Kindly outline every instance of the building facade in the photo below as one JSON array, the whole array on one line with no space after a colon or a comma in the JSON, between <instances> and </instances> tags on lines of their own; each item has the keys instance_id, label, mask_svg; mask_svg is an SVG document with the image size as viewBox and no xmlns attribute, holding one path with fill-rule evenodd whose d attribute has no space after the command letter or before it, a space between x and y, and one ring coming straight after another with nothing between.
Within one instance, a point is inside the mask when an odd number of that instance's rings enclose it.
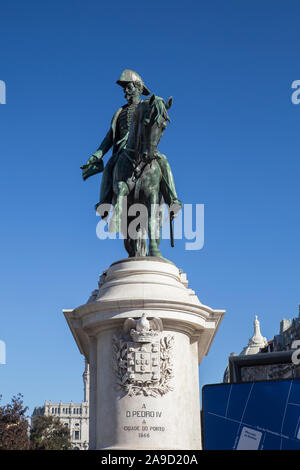
<instances>
[{"instance_id":1,"label":"building facade","mask_svg":"<svg viewBox=\"0 0 300 470\"><path fill-rule=\"evenodd\" d=\"M293 360L295 350L293 344L295 341L300 340L300 307L297 317L292 320L284 318L280 323L280 331L272 340L268 341L261 335L259 320L255 316L254 327L254 334L249 340L248 344L239 355L232 353L228 361L228 366L224 375L223 382L228 382L232 383L239 382L247 382L263 380L289 379L300 378L300 364Z\"/></svg>"},{"instance_id":2,"label":"building facade","mask_svg":"<svg viewBox=\"0 0 300 470\"><path fill-rule=\"evenodd\" d=\"M62 424L63 424L69 428L72 445L74 450L87 450L89 447L89 365L85 360L85 369L83 374L84 390L84 400L78 404L72 402L68 403L61 403L63 402L55 403L46 401L42 407L35 407L31 419L32 424L36 416L40 415L53 416L59 418Z\"/></svg>"}]
</instances>

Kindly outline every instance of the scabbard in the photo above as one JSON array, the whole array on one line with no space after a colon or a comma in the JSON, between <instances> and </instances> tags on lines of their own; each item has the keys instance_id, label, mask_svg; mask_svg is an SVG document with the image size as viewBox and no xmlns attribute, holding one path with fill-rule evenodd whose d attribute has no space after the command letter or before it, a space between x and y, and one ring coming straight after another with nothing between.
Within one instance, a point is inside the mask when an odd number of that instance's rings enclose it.
<instances>
[{"instance_id":1,"label":"scabbard","mask_svg":"<svg viewBox=\"0 0 300 470\"><path fill-rule=\"evenodd\" d=\"M173 227L173 223L174 215L172 211L170 211L170 235L171 247L174 247L174 238Z\"/></svg>"}]
</instances>

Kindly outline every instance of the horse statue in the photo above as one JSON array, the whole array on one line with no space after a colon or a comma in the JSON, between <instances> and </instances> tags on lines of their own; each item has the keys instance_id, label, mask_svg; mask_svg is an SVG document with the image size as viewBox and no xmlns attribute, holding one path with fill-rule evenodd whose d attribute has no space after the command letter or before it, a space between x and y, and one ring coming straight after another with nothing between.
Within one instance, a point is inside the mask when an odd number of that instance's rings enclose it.
<instances>
[{"instance_id":1,"label":"horse statue","mask_svg":"<svg viewBox=\"0 0 300 470\"><path fill-rule=\"evenodd\" d=\"M150 98L139 103L132 120L126 145L121 149L113 171L113 186L114 196L113 201L114 211L109 227L110 231L123 233L124 239L124 245L130 257L141 256L149 256L162 257L159 247L161 235L163 198L161 187L162 179L163 178L159 160L166 157L158 152L157 147L163 133L167 126L167 121L170 121L167 110L172 106L172 97L166 102L155 94ZM128 230L136 215L129 212L133 204L137 204L144 216L134 232ZM147 234L149 239L149 247L147 247Z\"/></svg>"}]
</instances>

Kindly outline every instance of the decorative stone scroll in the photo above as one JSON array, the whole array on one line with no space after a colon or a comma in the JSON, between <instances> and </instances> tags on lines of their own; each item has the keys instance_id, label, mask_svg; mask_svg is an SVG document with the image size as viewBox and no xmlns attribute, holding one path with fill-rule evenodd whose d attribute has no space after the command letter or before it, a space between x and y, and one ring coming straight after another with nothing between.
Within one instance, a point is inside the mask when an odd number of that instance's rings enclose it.
<instances>
[{"instance_id":1,"label":"decorative stone scroll","mask_svg":"<svg viewBox=\"0 0 300 470\"><path fill-rule=\"evenodd\" d=\"M119 390L123 390L129 396L137 396L139 395L157 397L165 394L173 389L170 383L173 376L173 364L172 359L173 355L174 337L170 335L162 336L163 327L161 318L154 318L149 321L144 313L139 319L127 318L124 323L122 335L113 335L113 368L115 372L117 380L117 386Z\"/></svg>"}]
</instances>

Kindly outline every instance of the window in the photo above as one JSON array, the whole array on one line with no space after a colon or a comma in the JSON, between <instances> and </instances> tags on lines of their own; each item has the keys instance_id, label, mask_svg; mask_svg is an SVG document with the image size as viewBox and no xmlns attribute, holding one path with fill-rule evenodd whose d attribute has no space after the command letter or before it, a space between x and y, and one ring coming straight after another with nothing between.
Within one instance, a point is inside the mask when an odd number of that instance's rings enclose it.
<instances>
[{"instance_id":1,"label":"window","mask_svg":"<svg viewBox=\"0 0 300 470\"><path fill-rule=\"evenodd\" d=\"M75 431L74 436L74 440L79 440L79 431Z\"/></svg>"}]
</instances>

